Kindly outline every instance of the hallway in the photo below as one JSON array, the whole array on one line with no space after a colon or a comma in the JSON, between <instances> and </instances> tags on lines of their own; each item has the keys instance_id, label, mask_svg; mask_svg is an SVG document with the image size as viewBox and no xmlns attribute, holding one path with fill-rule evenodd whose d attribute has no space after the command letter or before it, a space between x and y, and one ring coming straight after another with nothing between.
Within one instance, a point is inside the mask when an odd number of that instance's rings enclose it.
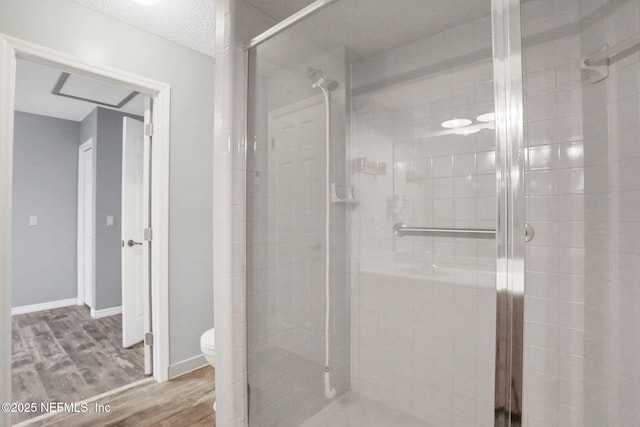
<instances>
[{"instance_id":1,"label":"hallway","mask_svg":"<svg viewBox=\"0 0 640 427\"><path fill-rule=\"evenodd\" d=\"M76 402L127 385L145 378L143 346L139 344L130 349L122 349L122 337L121 314L92 320L87 306L71 306L62 308L12 316L12 402ZM40 415L37 413L13 414L12 422L16 423Z\"/></svg>"}]
</instances>

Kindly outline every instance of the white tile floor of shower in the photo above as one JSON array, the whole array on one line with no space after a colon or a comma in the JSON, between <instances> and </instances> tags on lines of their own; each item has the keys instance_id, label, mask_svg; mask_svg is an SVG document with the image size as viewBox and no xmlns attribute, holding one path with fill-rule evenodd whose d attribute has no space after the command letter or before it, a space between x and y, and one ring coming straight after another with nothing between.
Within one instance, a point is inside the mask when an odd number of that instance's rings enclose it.
<instances>
[{"instance_id":1,"label":"white tile floor of shower","mask_svg":"<svg viewBox=\"0 0 640 427\"><path fill-rule=\"evenodd\" d=\"M304 422L300 427L387 427L391 426L414 427L433 427L421 420L406 414L360 394L355 392L349 392L344 395Z\"/></svg>"}]
</instances>

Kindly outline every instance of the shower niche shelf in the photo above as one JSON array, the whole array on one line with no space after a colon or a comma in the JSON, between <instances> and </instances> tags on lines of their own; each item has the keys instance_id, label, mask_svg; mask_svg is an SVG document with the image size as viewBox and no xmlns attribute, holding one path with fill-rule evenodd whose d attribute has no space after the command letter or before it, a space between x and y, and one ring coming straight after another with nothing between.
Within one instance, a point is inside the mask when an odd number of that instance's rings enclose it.
<instances>
[{"instance_id":1,"label":"shower niche shelf","mask_svg":"<svg viewBox=\"0 0 640 427\"><path fill-rule=\"evenodd\" d=\"M356 205L358 203L355 199L353 190L353 186L342 185L338 185L335 183L331 183L330 188L331 199L331 203L336 204Z\"/></svg>"},{"instance_id":2,"label":"shower niche shelf","mask_svg":"<svg viewBox=\"0 0 640 427\"><path fill-rule=\"evenodd\" d=\"M375 176L382 175L386 175L386 163L378 163L369 161L365 157L361 158L357 158L352 160L353 173L358 173L362 174Z\"/></svg>"}]
</instances>

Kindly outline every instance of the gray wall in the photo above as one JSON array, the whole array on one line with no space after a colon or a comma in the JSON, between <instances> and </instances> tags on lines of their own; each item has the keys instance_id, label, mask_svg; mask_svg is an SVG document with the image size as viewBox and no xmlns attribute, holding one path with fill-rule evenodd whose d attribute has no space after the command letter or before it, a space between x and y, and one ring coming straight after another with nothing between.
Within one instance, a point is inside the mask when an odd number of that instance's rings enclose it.
<instances>
[{"instance_id":1,"label":"gray wall","mask_svg":"<svg viewBox=\"0 0 640 427\"><path fill-rule=\"evenodd\" d=\"M96 169L95 246L95 309L102 309L121 305L121 224L122 144L123 116L120 112L98 108L96 152L95 150ZM106 218L109 214L115 217L115 226L106 226Z\"/></svg>"},{"instance_id":2,"label":"gray wall","mask_svg":"<svg viewBox=\"0 0 640 427\"><path fill-rule=\"evenodd\" d=\"M76 297L77 198L77 170L80 123L25 113L16 112L14 123L14 150L12 242L12 307L35 304L72 298ZM38 226L29 226L29 215L38 215Z\"/></svg>"},{"instance_id":3,"label":"gray wall","mask_svg":"<svg viewBox=\"0 0 640 427\"><path fill-rule=\"evenodd\" d=\"M123 118L128 116L143 121L142 117L97 107L81 123L20 112L16 112L15 133L13 208L13 302L13 307L49 302L76 297L77 225L78 146L92 137L94 142L95 186L95 283L93 308L97 310L121 306L121 195ZM39 215L39 226L29 226L28 220L29 215ZM106 226L106 219L109 214L116 218L114 226Z\"/></svg>"},{"instance_id":4,"label":"gray wall","mask_svg":"<svg viewBox=\"0 0 640 427\"><path fill-rule=\"evenodd\" d=\"M214 59L207 56L136 28L67 0L1 0L0 5L0 33L63 52L90 63L115 68L171 84L170 216L169 249L170 253L169 272L170 363L175 364L200 354L199 339L202 332L213 325L212 216L212 179L214 91Z\"/></svg>"},{"instance_id":5,"label":"gray wall","mask_svg":"<svg viewBox=\"0 0 640 427\"><path fill-rule=\"evenodd\" d=\"M80 122L80 144L82 144L90 138L94 138L94 143L97 137L97 127L98 109L96 108L89 114Z\"/></svg>"}]
</instances>

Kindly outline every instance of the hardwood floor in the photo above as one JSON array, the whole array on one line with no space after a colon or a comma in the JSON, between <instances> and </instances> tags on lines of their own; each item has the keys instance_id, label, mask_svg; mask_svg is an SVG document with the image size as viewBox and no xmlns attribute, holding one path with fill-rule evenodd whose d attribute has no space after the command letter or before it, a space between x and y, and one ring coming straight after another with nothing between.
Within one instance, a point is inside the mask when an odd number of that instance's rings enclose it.
<instances>
[{"instance_id":1,"label":"hardwood floor","mask_svg":"<svg viewBox=\"0 0 640 427\"><path fill-rule=\"evenodd\" d=\"M72 306L62 308L12 316L12 402L76 402L123 386L144 379L144 358L142 344L130 349L122 349L121 316L117 315L94 320L90 316L88 306ZM40 413L21 413L12 415L12 422L16 423L35 416Z\"/></svg>"},{"instance_id":2,"label":"hardwood floor","mask_svg":"<svg viewBox=\"0 0 640 427\"><path fill-rule=\"evenodd\" d=\"M215 375L214 369L208 366L163 383L149 381L131 388L108 395L99 397L89 403L90 412L75 414L68 413L58 414L42 420L37 419L30 425L39 426L72 427L80 426L103 427L109 426L132 427L160 426L167 427L215 427L216 421L215 413L212 408L215 397L214 385ZM94 412L95 404L110 405L110 412Z\"/></svg>"}]
</instances>

